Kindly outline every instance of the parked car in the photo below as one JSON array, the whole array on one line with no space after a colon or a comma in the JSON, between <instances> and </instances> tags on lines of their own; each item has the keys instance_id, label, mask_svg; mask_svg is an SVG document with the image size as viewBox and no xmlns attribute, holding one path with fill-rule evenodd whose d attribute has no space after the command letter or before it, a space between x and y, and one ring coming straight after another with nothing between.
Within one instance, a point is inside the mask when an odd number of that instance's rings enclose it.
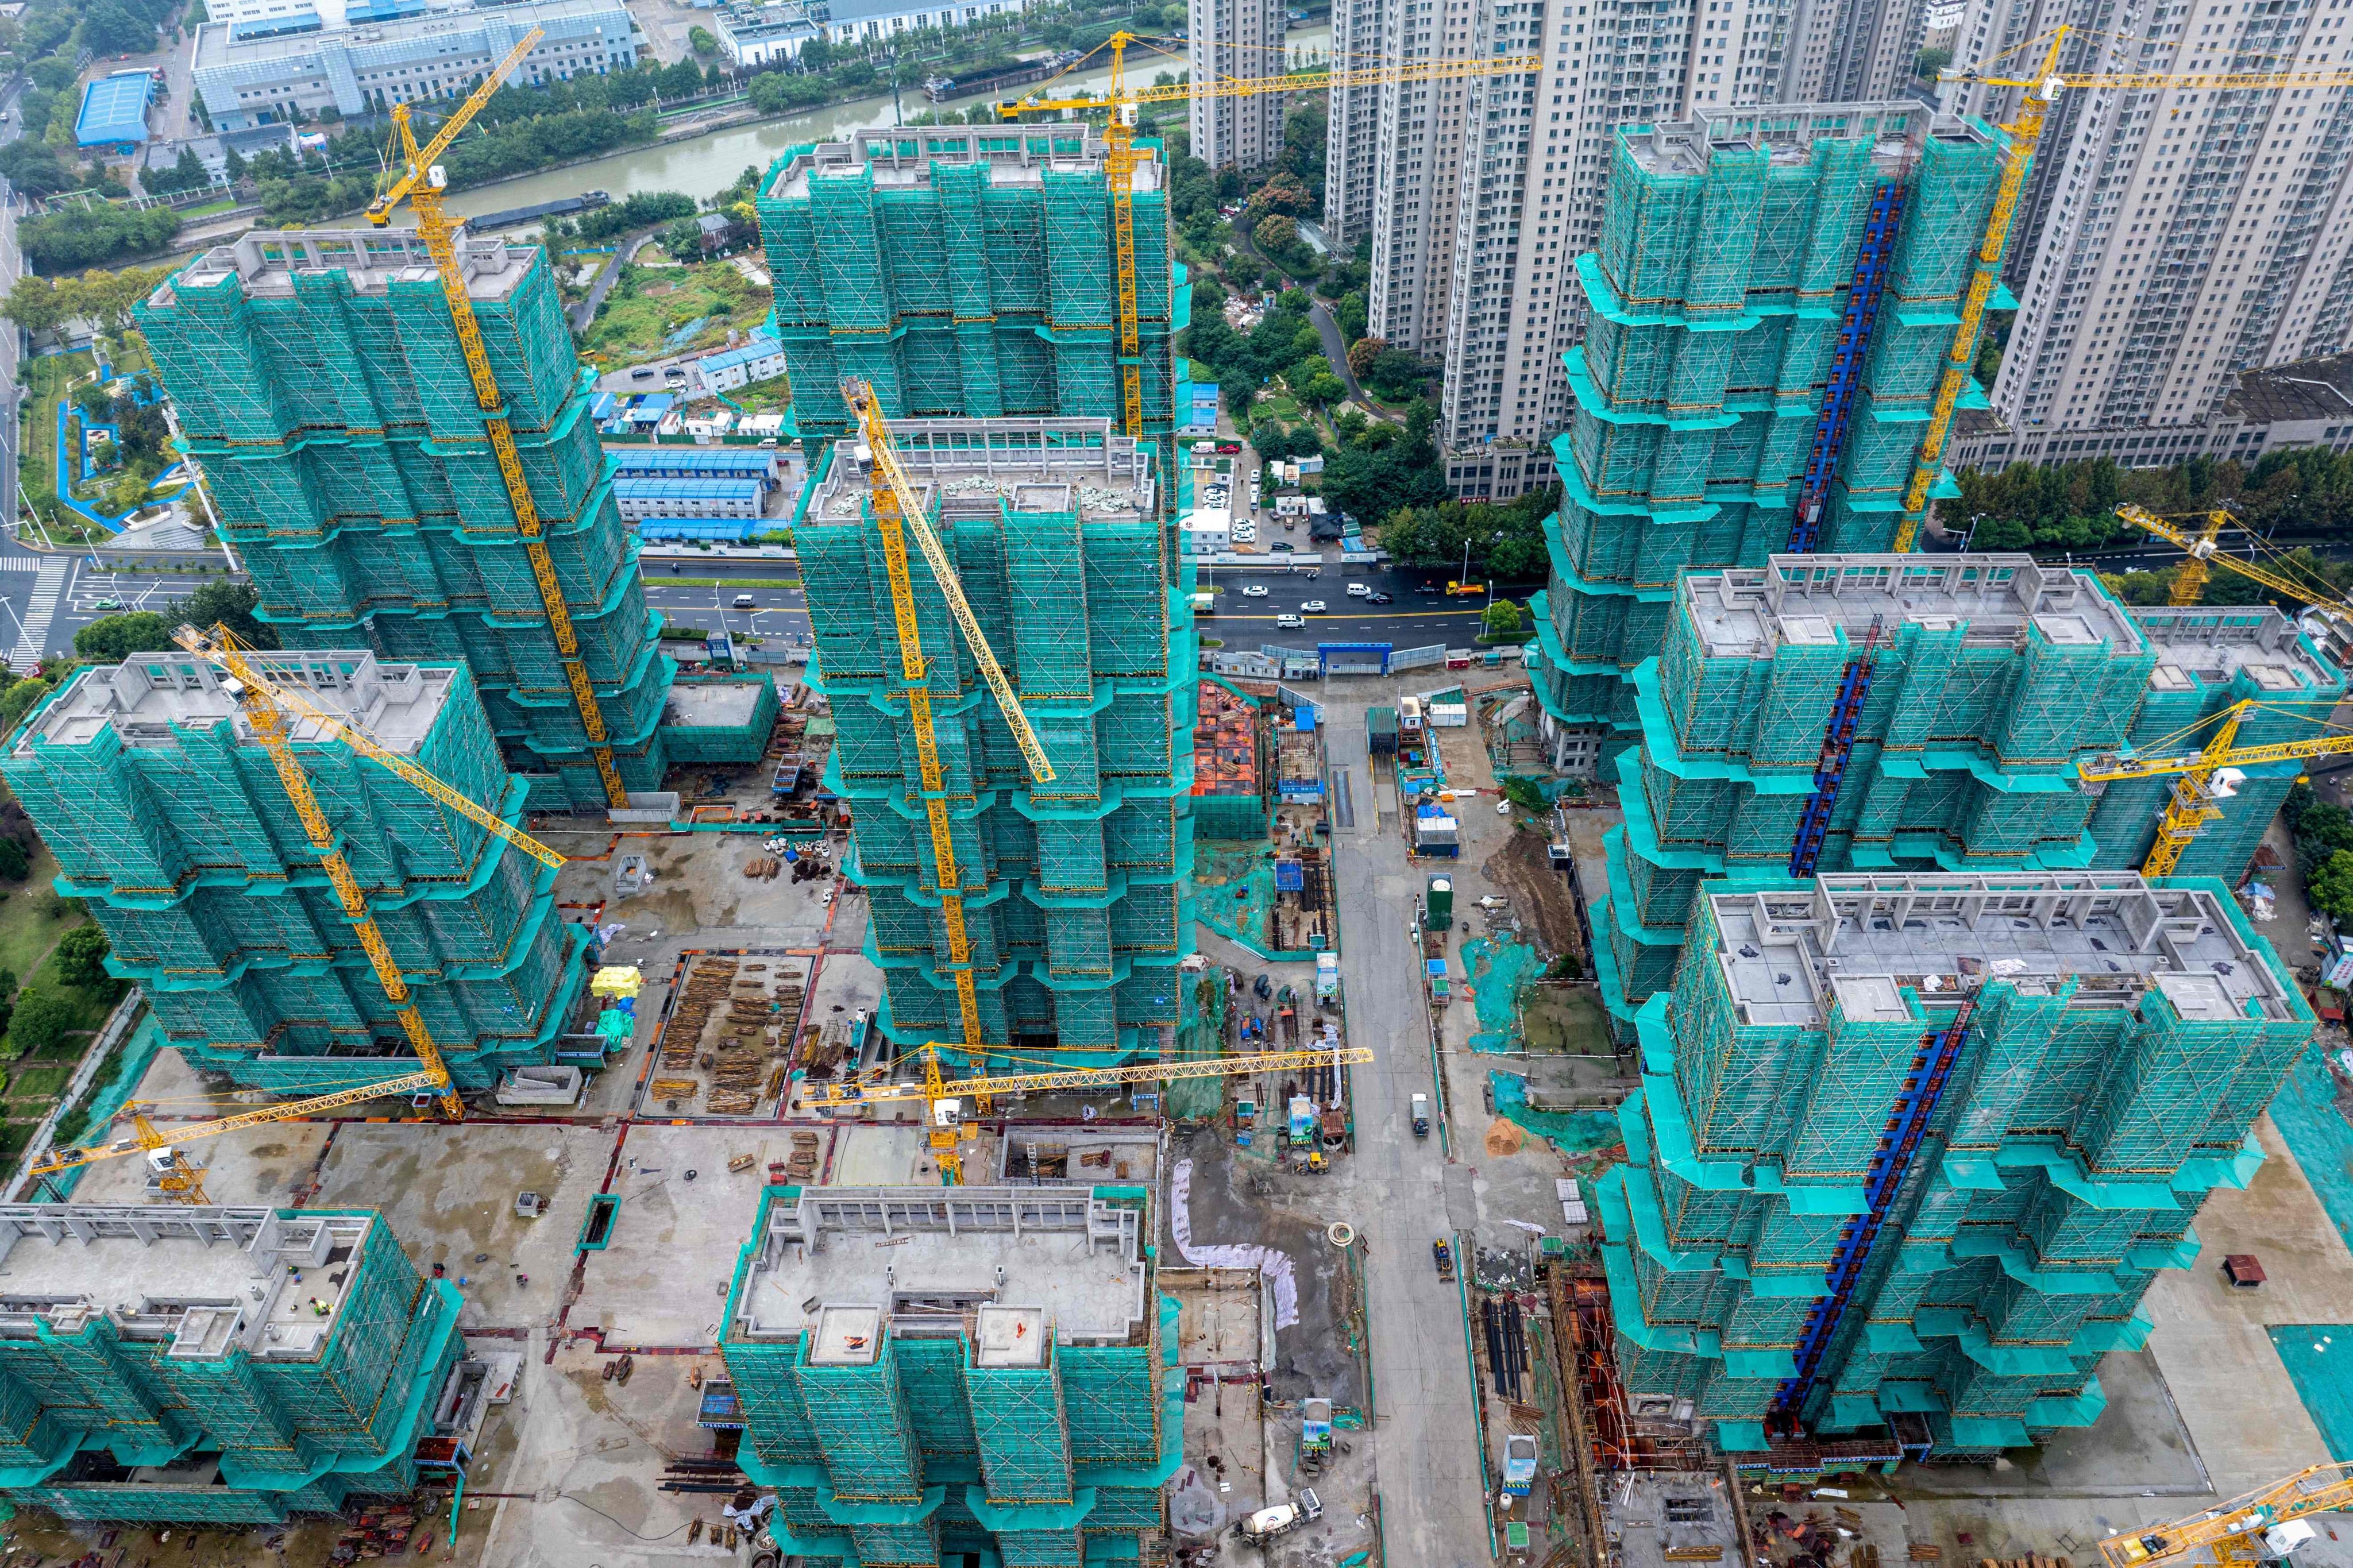
<instances>
[{"instance_id":1,"label":"parked car","mask_svg":"<svg viewBox=\"0 0 2353 1568\"><path fill-rule=\"evenodd\" d=\"M631 371L631 377L635 380L648 380L654 379L658 373L651 367L646 366L640 366Z\"/></svg>"},{"instance_id":2,"label":"parked car","mask_svg":"<svg viewBox=\"0 0 2353 1568\"><path fill-rule=\"evenodd\" d=\"M1240 443L1229 442L1224 442L1217 444L1216 450L1219 455L1225 456L1235 456L1240 452L1241 448Z\"/></svg>"},{"instance_id":3,"label":"parked car","mask_svg":"<svg viewBox=\"0 0 2353 1568\"><path fill-rule=\"evenodd\" d=\"M1299 607L1301 614L1319 614L1325 613L1327 608L1326 602L1320 599L1303 602Z\"/></svg>"},{"instance_id":4,"label":"parked car","mask_svg":"<svg viewBox=\"0 0 2353 1568\"><path fill-rule=\"evenodd\" d=\"M1303 617L1297 614L1281 614L1276 617L1278 627L1283 629L1304 629L1307 624Z\"/></svg>"},{"instance_id":5,"label":"parked car","mask_svg":"<svg viewBox=\"0 0 2353 1568\"><path fill-rule=\"evenodd\" d=\"M1251 584L1243 586L1240 591L1242 595L1248 597L1264 597L1268 595L1269 590L1264 584Z\"/></svg>"},{"instance_id":6,"label":"parked car","mask_svg":"<svg viewBox=\"0 0 2353 1568\"><path fill-rule=\"evenodd\" d=\"M1293 552L1295 548L1293 544L1286 541L1277 541L1271 545L1271 551L1288 552Z\"/></svg>"}]
</instances>

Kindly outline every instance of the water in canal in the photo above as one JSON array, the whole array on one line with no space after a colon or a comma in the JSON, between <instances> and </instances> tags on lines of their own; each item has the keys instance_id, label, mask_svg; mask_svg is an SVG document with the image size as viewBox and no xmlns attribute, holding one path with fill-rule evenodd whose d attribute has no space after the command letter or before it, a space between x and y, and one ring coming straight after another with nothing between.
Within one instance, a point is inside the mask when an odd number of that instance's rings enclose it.
<instances>
[{"instance_id":1,"label":"water in canal","mask_svg":"<svg viewBox=\"0 0 2353 1568\"><path fill-rule=\"evenodd\" d=\"M603 189L617 199L641 192L679 191L702 199L729 186L746 165L765 166L790 146L839 137L851 131L892 123L892 100L887 95L721 131L705 136L637 149L601 160L494 184L452 195L447 208L459 216L525 206L573 195L588 189ZM1329 54L1331 29L1327 23L1292 31L1285 40L1294 61L1321 63ZM1148 82L1161 69L1182 69L1182 60L1148 56L1131 63L1130 79ZM1097 91L1108 82L1108 69L1086 71L1057 82ZM902 107L909 117L930 106L917 84L902 88ZM938 107L963 110L985 104L992 94L953 99ZM1039 90L1034 85L1016 89L1025 93Z\"/></svg>"}]
</instances>

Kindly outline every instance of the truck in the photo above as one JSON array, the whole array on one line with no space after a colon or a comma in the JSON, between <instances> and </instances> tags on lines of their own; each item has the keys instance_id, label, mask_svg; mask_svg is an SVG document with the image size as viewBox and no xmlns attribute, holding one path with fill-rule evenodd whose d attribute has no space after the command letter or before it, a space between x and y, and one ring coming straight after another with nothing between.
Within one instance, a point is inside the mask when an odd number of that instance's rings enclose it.
<instances>
[{"instance_id":1,"label":"truck","mask_svg":"<svg viewBox=\"0 0 2353 1568\"><path fill-rule=\"evenodd\" d=\"M1415 806L1412 853L1418 856L1452 858L1459 856L1461 844L1460 822L1449 808L1436 802L1426 801Z\"/></svg>"},{"instance_id":2,"label":"truck","mask_svg":"<svg viewBox=\"0 0 2353 1568\"><path fill-rule=\"evenodd\" d=\"M1488 585L1484 581L1472 582L1449 581L1445 592L1445 596L1480 596L1487 593Z\"/></svg>"},{"instance_id":3,"label":"truck","mask_svg":"<svg viewBox=\"0 0 2353 1568\"><path fill-rule=\"evenodd\" d=\"M1411 1129L1415 1138L1426 1138L1430 1131L1430 1100L1427 1094L1416 1093L1410 1096L1409 1108Z\"/></svg>"},{"instance_id":4,"label":"truck","mask_svg":"<svg viewBox=\"0 0 2353 1568\"><path fill-rule=\"evenodd\" d=\"M1336 954L1326 950L1315 954L1315 997L1319 1007L1337 1002L1340 989L1339 965Z\"/></svg>"},{"instance_id":5,"label":"truck","mask_svg":"<svg viewBox=\"0 0 2353 1568\"><path fill-rule=\"evenodd\" d=\"M1216 613L1217 595L1211 592L1196 592L1191 597L1192 607L1197 616L1214 616Z\"/></svg>"},{"instance_id":6,"label":"truck","mask_svg":"<svg viewBox=\"0 0 2353 1568\"><path fill-rule=\"evenodd\" d=\"M1287 1110L1287 1127L1289 1138L1293 1144L1303 1144L1313 1142L1317 1137L1319 1118L1314 1100L1306 1095L1296 1095L1290 1100Z\"/></svg>"},{"instance_id":7,"label":"truck","mask_svg":"<svg viewBox=\"0 0 2353 1568\"><path fill-rule=\"evenodd\" d=\"M1331 1401L1324 1398L1308 1398L1301 1401L1302 1428L1301 1451L1303 1457L1327 1454L1334 1445Z\"/></svg>"},{"instance_id":8,"label":"truck","mask_svg":"<svg viewBox=\"0 0 2353 1568\"><path fill-rule=\"evenodd\" d=\"M1322 1510L1319 1498L1313 1489L1301 1489L1293 1503L1272 1506L1251 1513L1237 1525L1235 1534L1246 1542L1264 1543L1321 1518Z\"/></svg>"}]
</instances>

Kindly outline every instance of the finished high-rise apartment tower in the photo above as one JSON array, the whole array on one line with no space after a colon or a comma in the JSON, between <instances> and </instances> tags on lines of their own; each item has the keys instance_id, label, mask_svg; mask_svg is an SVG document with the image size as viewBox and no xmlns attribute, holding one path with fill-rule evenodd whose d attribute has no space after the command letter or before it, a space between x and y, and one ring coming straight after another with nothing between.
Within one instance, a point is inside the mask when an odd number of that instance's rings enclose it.
<instances>
[{"instance_id":1,"label":"finished high-rise apartment tower","mask_svg":"<svg viewBox=\"0 0 2353 1568\"><path fill-rule=\"evenodd\" d=\"M1555 477L1547 440L1569 420L1569 386L1560 355L1584 337L1586 303L1568 281L1568 263L1598 244L1614 139L1623 127L1680 121L1738 107L1886 99L1908 74L1919 7L1906 0L1809 5L1799 0L1338 0L1334 11L1334 56L1411 62L1440 58L1528 58L1535 69L1338 90L1332 97L1326 227L1343 247L1370 236L1369 333L1444 363L1443 437L1451 487L1466 498L1507 499Z\"/></svg>"},{"instance_id":2,"label":"finished high-rise apartment tower","mask_svg":"<svg viewBox=\"0 0 2353 1568\"><path fill-rule=\"evenodd\" d=\"M1192 82L1211 83L1273 78L1284 74L1285 0L1188 0L1187 60ZM1275 91L1216 96L1196 95L1189 101L1190 152L1212 167L1259 168L1273 163L1283 149L1284 95Z\"/></svg>"},{"instance_id":3,"label":"finished high-rise apartment tower","mask_svg":"<svg viewBox=\"0 0 2353 1568\"><path fill-rule=\"evenodd\" d=\"M2043 135L2012 245L2010 280L2021 302L1991 395L2004 429L1978 435L1955 459L1979 464L2114 456L2128 462L2166 463L2207 448L2206 426L2243 370L2346 351L2353 332L2353 89L2325 85L2225 90L2069 90L2061 96ZM2316 67L2345 58L2348 14L2327 5L2136 4L2097 10L2068 0L1973 0L1963 17L1957 63L2017 62L2017 75L2040 69L2041 34L2071 23L2061 66L2070 71L2263 72ZM2015 112L2015 89L1948 88L1950 104L1997 120Z\"/></svg>"}]
</instances>

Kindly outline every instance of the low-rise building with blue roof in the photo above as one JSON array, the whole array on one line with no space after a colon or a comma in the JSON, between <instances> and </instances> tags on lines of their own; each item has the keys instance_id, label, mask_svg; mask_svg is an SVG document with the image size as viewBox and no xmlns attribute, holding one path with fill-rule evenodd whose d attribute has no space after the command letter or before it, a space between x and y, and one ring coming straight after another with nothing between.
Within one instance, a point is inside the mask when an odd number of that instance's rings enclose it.
<instances>
[{"instance_id":1,"label":"low-rise building with blue roof","mask_svg":"<svg viewBox=\"0 0 2353 1568\"><path fill-rule=\"evenodd\" d=\"M117 72L93 80L87 85L76 126L76 141L79 147L132 146L149 140L148 112L153 100L157 84L144 68Z\"/></svg>"}]
</instances>

